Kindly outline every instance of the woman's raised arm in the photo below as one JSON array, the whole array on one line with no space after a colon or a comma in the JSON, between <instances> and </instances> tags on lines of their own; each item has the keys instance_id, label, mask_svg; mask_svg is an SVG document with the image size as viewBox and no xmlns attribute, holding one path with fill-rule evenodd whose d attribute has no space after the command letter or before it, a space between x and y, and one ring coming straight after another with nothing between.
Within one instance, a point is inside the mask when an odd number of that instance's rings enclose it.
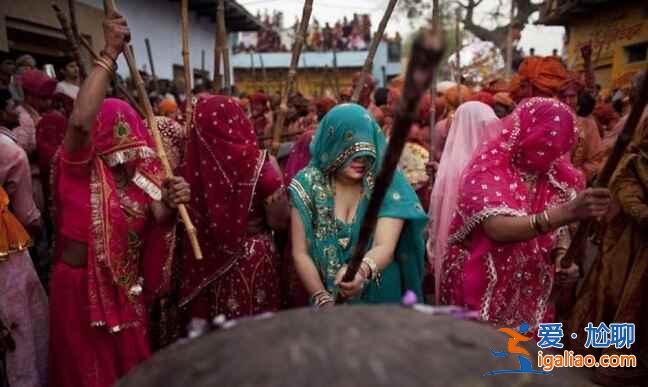
<instances>
[{"instance_id":1,"label":"woman's raised arm","mask_svg":"<svg viewBox=\"0 0 648 387\"><path fill-rule=\"evenodd\" d=\"M130 32L125 18L115 12L110 12L103 22L105 46L101 53L100 59L96 62L92 70L81 86L70 118L64 141L65 149L70 152L78 151L89 143L91 131L104 98L110 81L116 68L116 60L130 38Z\"/></svg>"}]
</instances>

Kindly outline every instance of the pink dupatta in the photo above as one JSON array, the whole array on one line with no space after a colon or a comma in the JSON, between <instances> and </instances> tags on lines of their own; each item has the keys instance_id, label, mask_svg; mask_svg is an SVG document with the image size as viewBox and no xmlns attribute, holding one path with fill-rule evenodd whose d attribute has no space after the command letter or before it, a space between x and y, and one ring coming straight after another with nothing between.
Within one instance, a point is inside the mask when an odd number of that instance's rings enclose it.
<instances>
[{"instance_id":1,"label":"pink dupatta","mask_svg":"<svg viewBox=\"0 0 648 387\"><path fill-rule=\"evenodd\" d=\"M453 219L448 240L448 252L443 267L441 289L441 303L455 304L479 311L482 319L514 327L526 321L534 332L540 322L551 319L553 309L548 303L553 284L555 268L550 256L559 231L543 235L527 241L512 243L499 243L488 238L481 226L487 218L498 215L521 216L541 212L548 208L559 205L575 197L576 190L584 188L584 178L571 164L566 156L576 142L577 136L573 115L568 107L556 100L545 98L532 98L522 102L511 115L501 121L501 134L478 152L464 173L458 200L458 207Z\"/></svg>"},{"instance_id":2,"label":"pink dupatta","mask_svg":"<svg viewBox=\"0 0 648 387\"><path fill-rule=\"evenodd\" d=\"M430 199L430 210L429 237L427 243L428 260L435 274L436 301L439 302L439 296L442 264L445 253L451 221L457 205L457 199L462 173L472 158L475 151L479 145L491 140L497 135L497 128L486 127L498 120L492 108L482 102L468 102L461 105L455 113L454 119L450 128Z\"/></svg>"}]
</instances>

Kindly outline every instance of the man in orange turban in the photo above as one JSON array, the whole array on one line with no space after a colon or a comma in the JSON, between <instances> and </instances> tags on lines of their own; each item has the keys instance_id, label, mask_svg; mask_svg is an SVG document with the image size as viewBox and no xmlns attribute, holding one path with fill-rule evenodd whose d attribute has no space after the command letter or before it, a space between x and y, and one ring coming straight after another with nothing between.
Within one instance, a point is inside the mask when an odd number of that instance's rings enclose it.
<instances>
[{"instance_id":1,"label":"man in orange turban","mask_svg":"<svg viewBox=\"0 0 648 387\"><path fill-rule=\"evenodd\" d=\"M511 95L515 101L519 101L525 98L534 97L553 97L557 96L562 85L568 77L567 71L561 61L556 57L528 57L523 61L519 67L517 75L512 78L510 91Z\"/></svg>"}]
</instances>

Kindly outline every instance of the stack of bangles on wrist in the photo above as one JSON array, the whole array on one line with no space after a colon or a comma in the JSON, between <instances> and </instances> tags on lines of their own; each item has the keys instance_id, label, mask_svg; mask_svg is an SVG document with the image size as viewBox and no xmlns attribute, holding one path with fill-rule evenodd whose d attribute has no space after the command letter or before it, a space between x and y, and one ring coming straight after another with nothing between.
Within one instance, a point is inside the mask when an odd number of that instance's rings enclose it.
<instances>
[{"instance_id":1,"label":"stack of bangles on wrist","mask_svg":"<svg viewBox=\"0 0 648 387\"><path fill-rule=\"evenodd\" d=\"M550 231L552 227L548 213L549 212L545 210L545 211L539 214L534 214L529 217L530 226L533 231L538 235L544 234Z\"/></svg>"},{"instance_id":2,"label":"stack of bangles on wrist","mask_svg":"<svg viewBox=\"0 0 648 387\"><path fill-rule=\"evenodd\" d=\"M313 305L317 308L321 308L325 305L330 303L334 303L335 301L332 295L327 291L323 289L314 293L311 297L311 301Z\"/></svg>"},{"instance_id":3,"label":"stack of bangles on wrist","mask_svg":"<svg viewBox=\"0 0 648 387\"><path fill-rule=\"evenodd\" d=\"M382 278L382 273L378 269L376 262L372 258L368 257L364 257L360 267L364 274L366 279L375 281L378 286L380 286ZM369 273L366 273L368 269Z\"/></svg>"},{"instance_id":4,"label":"stack of bangles on wrist","mask_svg":"<svg viewBox=\"0 0 648 387\"><path fill-rule=\"evenodd\" d=\"M108 72L110 74L114 74L117 69L117 65L115 61L102 51L99 57L95 60L94 64L102 68Z\"/></svg>"}]
</instances>

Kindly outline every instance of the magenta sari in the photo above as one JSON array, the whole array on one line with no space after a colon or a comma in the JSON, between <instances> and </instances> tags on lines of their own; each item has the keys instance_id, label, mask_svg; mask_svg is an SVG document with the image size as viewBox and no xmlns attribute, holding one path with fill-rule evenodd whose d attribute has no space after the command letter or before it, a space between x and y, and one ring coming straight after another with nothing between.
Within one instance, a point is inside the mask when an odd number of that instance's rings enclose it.
<instances>
[{"instance_id":1,"label":"magenta sari","mask_svg":"<svg viewBox=\"0 0 648 387\"><path fill-rule=\"evenodd\" d=\"M572 199L584 185L584 179L565 156L575 143L577 134L572 113L567 106L555 100L546 98L532 98L521 103L511 115L503 119L500 136L485 145L476 155L464 173L458 199L458 205L450 230L447 256L443 264L441 291L441 303L463 306L480 312L481 319L508 326L516 326L524 322L528 323L533 333L541 322L551 320L553 312L549 299L553 284L555 268L550 256L560 230L527 241L512 243L500 243L490 239L481 226L490 217L499 215L522 216L538 213Z\"/></svg>"}]
</instances>

